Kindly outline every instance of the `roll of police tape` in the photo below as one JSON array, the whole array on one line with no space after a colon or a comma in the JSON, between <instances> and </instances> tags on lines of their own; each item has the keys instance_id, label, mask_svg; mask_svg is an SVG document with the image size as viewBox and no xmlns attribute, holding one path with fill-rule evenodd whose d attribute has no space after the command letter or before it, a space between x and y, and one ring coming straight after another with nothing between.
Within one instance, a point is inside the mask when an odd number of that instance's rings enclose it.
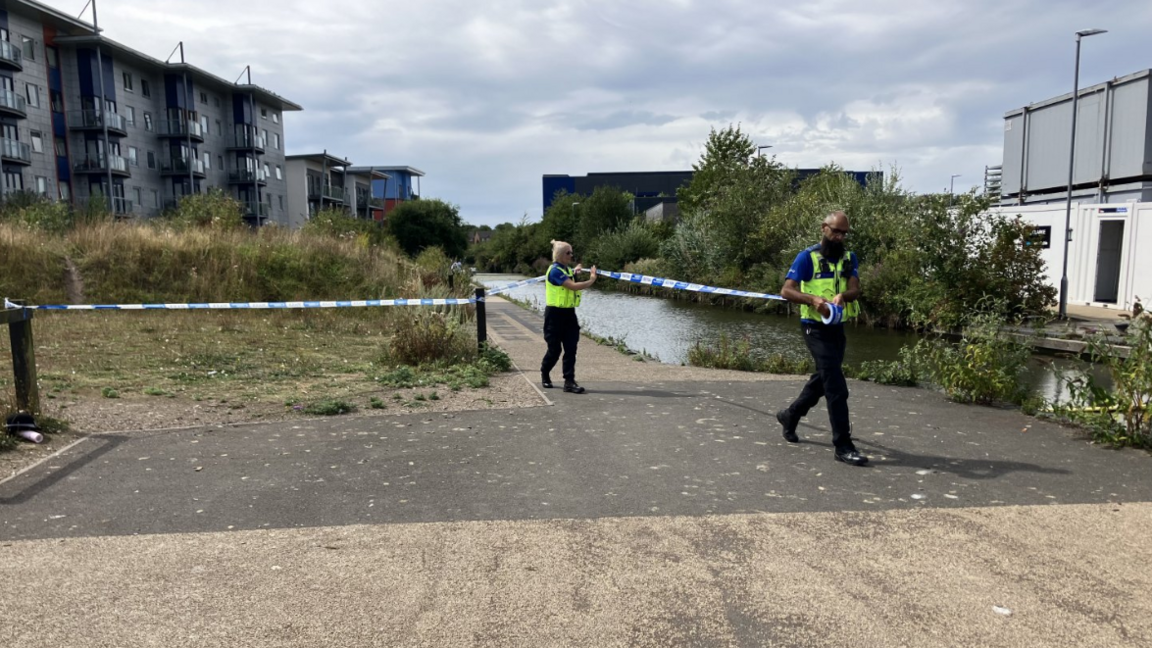
<instances>
[{"instance_id":1,"label":"roll of police tape","mask_svg":"<svg viewBox=\"0 0 1152 648\"><path fill-rule=\"evenodd\" d=\"M832 302L825 302L829 310L828 315L821 315L822 321L825 325L830 325L841 324L843 320L843 307L840 306Z\"/></svg>"}]
</instances>

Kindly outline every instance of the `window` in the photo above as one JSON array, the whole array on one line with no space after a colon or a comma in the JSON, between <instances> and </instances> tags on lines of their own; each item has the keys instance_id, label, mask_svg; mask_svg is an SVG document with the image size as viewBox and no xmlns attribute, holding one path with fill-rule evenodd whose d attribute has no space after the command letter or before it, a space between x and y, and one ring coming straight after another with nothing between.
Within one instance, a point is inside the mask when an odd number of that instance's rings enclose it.
<instances>
[{"instance_id":1,"label":"window","mask_svg":"<svg viewBox=\"0 0 1152 648\"><path fill-rule=\"evenodd\" d=\"M278 124L279 124L279 113L273 112L272 115L272 119L273 123Z\"/></svg>"},{"instance_id":2,"label":"window","mask_svg":"<svg viewBox=\"0 0 1152 648\"><path fill-rule=\"evenodd\" d=\"M134 106L126 106L126 121L128 125L132 126L136 126L136 114Z\"/></svg>"},{"instance_id":3,"label":"window","mask_svg":"<svg viewBox=\"0 0 1152 648\"><path fill-rule=\"evenodd\" d=\"M55 155L63 157L67 156L67 149L66 140L61 137L56 137L54 145L55 147Z\"/></svg>"},{"instance_id":4,"label":"window","mask_svg":"<svg viewBox=\"0 0 1152 648\"><path fill-rule=\"evenodd\" d=\"M273 148L276 150L280 150L280 136L277 132L272 134L273 140Z\"/></svg>"},{"instance_id":5,"label":"window","mask_svg":"<svg viewBox=\"0 0 1152 648\"><path fill-rule=\"evenodd\" d=\"M218 167L221 171L225 170L224 161L222 154L217 156Z\"/></svg>"},{"instance_id":6,"label":"window","mask_svg":"<svg viewBox=\"0 0 1152 648\"><path fill-rule=\"evenodd\" d=\"M59 69L59 50L55 47L46 47L45 49L47 62L50 68L55 69Z\"/></svg>"},{"instance_id":7,"label":"window","mask_svg":"<svg viewBox=\"0 0 1152 648\"><path fill-rule=\"evenodd\" d=\"M263 166L263 171L265 179L266 178L270 176L270 170L269 166L266 162Z\"/></svg>"},{"instance_id":8,"label":"window","mask_svg":"<svg viewBox=\"0 0 1152 648\"><path fill-rule=\"evenodd\" d=\"M156 169L156 157L154 151L147 151L147 165L149 169Z\"/></svg>"},{"instance_id":9,"label":"window","mask_svg":"<svg viewBox=\"0 0 1152 648\"><path fill-rule=\"evenodd\" d=\"M62 93L54 90L50 90L50 100L52 113L64 113L64 108Z\"/></svg>"},{"instance_id":10,"label":"window","mask_svg":"<svg viewBox=\"0 0 1152 648\"><path fill-rule=\"evenodd\" d=\"M26 36L22 36L22 41L23 57L28 60L35 60L35 47L36 41L33 39Z\"/></svg>"},{"instance_id":11,"label":"window","mask_svg":"<svg viewBox=\"0 0 1152 648\"><path fill-rule=\"evenodd\" d=\"M138 148L133 146L128 146L128 159L130 166L138 166Z\"/></svg>"},{"instance_id":12,"label":"window","mask_svg":"<svg viewBox=\"0 0 1152 648\"><path fill-rule=\"evenodd\" d=\"M268 132L267 129L263 129L261 133L263 142L266 145L269 140L268 136Z\"/></svg>"},{"instance_id":13,"label":"window","mask_svg":"<svg viewBox=\"0 0 1152 648\"><path fill-rule=\"evenodd\" d=\"M4 182L5 188L8 192L15 191L22 191L24 188L22 174L17 171L15 172L5 169L4 174Z\"/></svg>"},{"instance_id":14,"label":"window","mask_svg":"<svg viewBox=\"0 0 1152 648\"><path fill-rule=\"evenodd\" d=\"M203 161L205 170L211 170L211 154L208 152L203 152Z\"/></svg>"},{"instance_id":15,"label":"window","mask_svg":"<svg viewBox=\"0 0 1152 648\"><path fill-rule=\"evenodd\" d=\"M148 131L153 131L154 127L153 120L153 115L149 112L144 112L143 114L145 129Z\"/></svg>"},{"instance_id":16,"label":"window","mask_svg":"<svg viewBox=\"0 0 1152 648\"><path fill-rule=\"evenodd\" d=\"M40 105L39 93L40 87L32 84L26 84L26 97L28 105L32 107L39 107Z\"/></svg>"},{"instance_id":17,"label":"window","mask_svg":"<svg viewBox=\"0 0 1152 648\"><path fill-rule=\"evenodd\" d=\"M49 178L42 176L36 176L35 179L36 186L35 190L38 195L44 196L48 196L48 188Z\"/></svg>"},{"instance_id":18,"label":"window","mask_svg":"<svg viewBox=\"0 0 1152 648\"><path fill-rule=\"evenodd\" d=\"M123 72L122 76L123 78L123 84L125 91L130 92L134 92L133 85L133 78L130 72Z\"/></svg>"},{"instance_id":19,"label":"window","mask_svg":"<svg viewBox=\"0 0 1152 648\"><path fill-rule=\"evenodd\" d=\"M39 131L31 131L30 133L32 150L37 153L43 153L43 134Z\"/></svg>"},{"instance_id":20,"label":"window","mask_svg":"<svg viewBox=\"0 0 1152 648\"><path fill-rule=\"evenodd\" d=\"M58 185L59 198L63 201L68 201L71 199L70 186L67 182L59 182Z\"/></svg>"},{"instance_id":21,"label":"window","mask_svg":"<svg viewBox=\"0 0 1152 648\"><path fill-rule=\"evenodd\" d=\"M153 202L155 208L158 209L161 207L160 196L159 191L155 189L151 190Z\"/></svg>"},{"instance_id":22,"label":"window","mask_svg":"<svg viewBox=\"0 0 1152 648\"><path fill-rule=\"evenodd\" d=\"M205 136L209 134L209 120L207 116L201 116L200 120L202 131Z\"/></svg>"},{"instance_id":23,"label":"window","mask_svg":"<svg viewBox=\"0 0 1152 648\"><path fill-rule=\"evenodd\" d=\"M275 172L275 176L277 180L282 180L282 168L279 164L278 166L277 164Z\"/></svg>"},{"instance_id":24,"label":"window","mask_svg":"<svg viewBox=\"0 0 1152 648\"><path fill-rule=\"evenodd\" d=\"M263 119L267 119L268 117L267 109L265 108L261 108L261 118Z\"/></svg>"},{"instance_id":25,"label":"window","mask_svg":"<svg viewBox=\"0 0 1152 648\"><path fill-rule=\"evenodd\" d=\"M207 105L208 101L207 95L205 92L201 92L200 95L200 102Z\"/></svg>"},{"instance_id":26,"label":"window","mask_svg":"<svg viewBox=\"0 0 1152 648\"><path fill-rule=\"evenodd\" d=\"M224 133L221 120L217 119L215 120L216 132L219 134L223 135Z\"/></svg>"},{"instance_id":27,"label":"window","mask_svg":"<svg viewBox=\"0 0 1152 648\"><path fill-rule=\"evenodd\" d=\"M219 97L213 97L214 105L216 108L220 108L220 101Z\"/></svg>"},{"instance_id":28,"label":"window","mask_svg":"<svg viewBox=\"0 0 1152 648\"><path fill-rule=\"evenodd\" d=\"M284 198L283 194L278 196L279 208L281 211L284 210Z\"/></svg>"},{"instance_id":29,"label":"window","mask_svg":"<svg viewBox=\"0 0 1152 648\"><path fill-rule=\"evenodd\" d=\"M148 80L142 79L140 81L141 94L145 97L151 97L150 86Z\"/></svg>"}]
</instances>

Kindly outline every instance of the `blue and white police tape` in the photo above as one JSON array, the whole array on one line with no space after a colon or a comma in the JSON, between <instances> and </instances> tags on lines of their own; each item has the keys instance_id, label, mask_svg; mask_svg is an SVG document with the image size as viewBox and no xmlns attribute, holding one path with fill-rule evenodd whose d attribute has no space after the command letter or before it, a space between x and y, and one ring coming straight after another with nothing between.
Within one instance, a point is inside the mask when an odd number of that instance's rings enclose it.
<instances>
[{"instance_id":1,"label":"blue and white police tape","mask_svg":"<svg viewBox=\"0 0 1152 648\"><path fill-rule=\"evenodd\" d=\"M597 275L619 280L677 290L681 290L720 295L758 299L763 299L784 301L784 298L778 295L724 288L719 288L705 285L630 273L611 272L597 269Z\"/></svg>"},{"instance_id":2,"label":"blue and white police tape","mask_svg":"<svg viewBox=\"0 0 1152 648\"><path fill-rule=\"evenodd\" d=\"M190 310L233 309L237 310L276 309L341 308L397 306L430 306L475 304L476 298L472 297L465 299L403 299L371 300L327 301L244 302L175 303L169 304L118 304L96 305L50 305L22 306L12 303L5 297L4 302L6 308L23 308L39 310Z\"/></svg>"},{"instance_id":3,"label":"blue and white police tape","mask_svg":"<svg viewBox=\"0 0 1152 648\"><path fill-rule=\"evenodd\" d=\"M546 279L546 275L541 276L507 285L486 291L486 295L493 295L508 291L523 286L542 282Z\"/></svg>"}]
</instances>

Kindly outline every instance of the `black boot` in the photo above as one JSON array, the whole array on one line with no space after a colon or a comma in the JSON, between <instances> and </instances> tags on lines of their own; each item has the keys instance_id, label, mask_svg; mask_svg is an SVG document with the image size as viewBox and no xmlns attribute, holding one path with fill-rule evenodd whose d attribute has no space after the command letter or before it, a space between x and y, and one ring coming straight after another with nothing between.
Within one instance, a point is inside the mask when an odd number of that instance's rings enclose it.
<instances>
[{"instance_id":1,"label":"black boot","mask_svg":"<svg viewBox=\"0 0 1152 648\"><path fill-rule=\"evenodd\" d=\"M776 413L776 418L782 426L782 435L785 440L791 443L797 443L799 438L796 432L797 422L793 417L788 410L781 410Z\"/></svg>"},{"instance_id":2,"label":"black boot","mask_svg":"<svg viewBox=\"0 0 1152 648\"><path fill-rule=\"evenodd\" d=\"M541 373L541 383L543 388L548 389L552 389L553 385L547 373Z\"/></svg>"},{"instance_id":3,"label":"black boot","mask_svg":"<svg viewBox=\"0 0 1152 648\"><path fill-rule=\"evenodd\" d=\"M574 381L565 381L563 389L564 392L579 394L585 393L585 389L579 385Z\"/></svg>"}]
</instances>

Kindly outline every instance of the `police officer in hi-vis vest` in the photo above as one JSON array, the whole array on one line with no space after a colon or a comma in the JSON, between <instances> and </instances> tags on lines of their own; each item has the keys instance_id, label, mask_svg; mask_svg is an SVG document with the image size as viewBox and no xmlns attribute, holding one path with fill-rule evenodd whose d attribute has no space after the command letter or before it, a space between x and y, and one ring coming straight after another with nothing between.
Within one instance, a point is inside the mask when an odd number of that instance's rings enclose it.
<instances>
[{"instance_id":1,"label":"police officer in hi-vis vest","mask_svg":"<svg viewBox=\"0 0 1152 648\"><path fill-rule=\"evenodd\" d=\"M541 379L543 388L553 388L549 373L555 366L563 351L562 371L564 380L563 392L583 394L586 390L577 384L575 378L575 367L577 348L580 336L580 328L576 315L576 309L581 303L581 291L593 285L597 279L596 266L592 266L590 279L583 281L576 281L574 276L582 271L582 265L571 266L574 259L571 245L565 242L552 240L553 263L548 271L546 285L546 304L543 333L548 348L541 365Z\"/></svg>"},{"instance_id":2,"label":"police officer in hi-vis vest","mask_svg":"<svg viewBox=\"0 0 1152 648\"><path fill-rule=\"evenodd\" d=\"M807 382L798 398L788 407L775 415L783 428L783 437L793 444L800 441L795 431L798 423L824 396L829 414L836 460L859 466L867 463L867 457L858 452L852 441L848 404L849 393L842 367L846 345L843 320L857 316L859 311L858 299L861 293L858 274L858 259L853 253L845 250L845 239L849 233L849 220L843 212L836 211L828 215L822 225L822 242L799 253L789 270L781 295L789 301L801 305L801 326L804 339L815 361L816 371Z\"/></svg>"}]
</instances>

